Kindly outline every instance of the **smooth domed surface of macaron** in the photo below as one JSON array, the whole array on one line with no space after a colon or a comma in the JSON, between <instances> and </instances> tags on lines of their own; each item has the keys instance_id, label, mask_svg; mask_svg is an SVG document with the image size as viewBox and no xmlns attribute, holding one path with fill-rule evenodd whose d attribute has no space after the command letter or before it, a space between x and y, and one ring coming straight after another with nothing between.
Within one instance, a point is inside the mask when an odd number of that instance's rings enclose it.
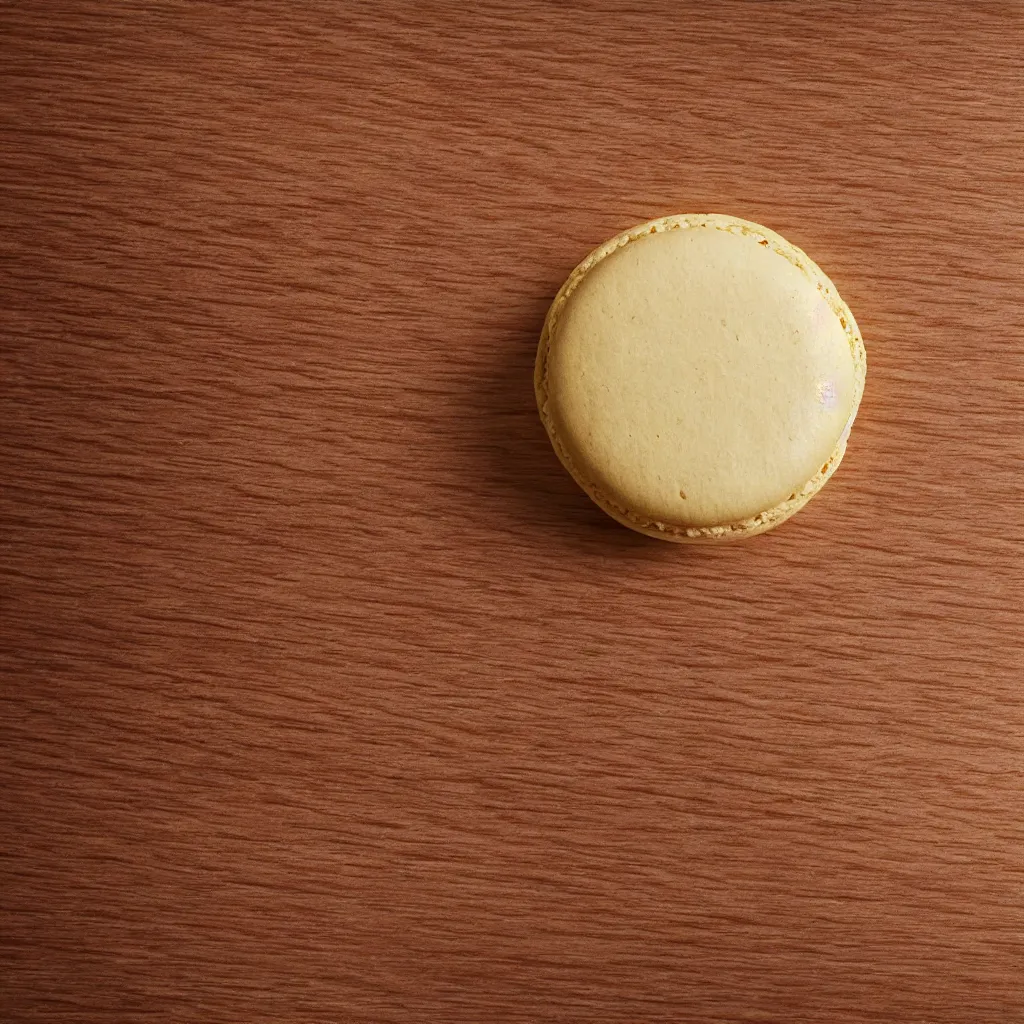
<instances>
[{"instance_id":1,"label":"smooth domed surface of macaron","mask_svg":"<svg viewBox=\"0 0 1024 1024\"><path fill-rule=\"evenodd\" d=\"M562 462L597 503L621 522L654 536L683 541L732 539L769 529L804 505L837 467L863 390L866 358L855 320L827 277L803 252L759 224L719 215L682 215L639 225L595 250L571 275L551 305L538 352L536 386L542 417Z\"/></svg>"}]
</instances>

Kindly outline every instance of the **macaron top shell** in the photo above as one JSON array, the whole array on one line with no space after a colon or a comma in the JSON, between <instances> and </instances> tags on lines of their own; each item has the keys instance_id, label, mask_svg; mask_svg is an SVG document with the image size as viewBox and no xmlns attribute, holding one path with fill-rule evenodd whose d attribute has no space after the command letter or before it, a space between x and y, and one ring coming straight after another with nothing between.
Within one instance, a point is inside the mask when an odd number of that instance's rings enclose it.
<instances>
[{"instance_id":1,"label":"macaron top shell","mask_svg":"<svg viewBox=\"0 0 1024 1024\"><path fill-rule=\"evenodd\" d=\"M810 496L806 489L829 474L840 456L863 389L865 358L855 320L824 274L798 249L760 225L719 215L684 215L644 224L606 243L574 271L551 307L538 356L537 389L542 415L562 460L585 489L627 523L658 533L688 533L690 537L757 530L756 518Z\"/></svg>"}]
</instances>

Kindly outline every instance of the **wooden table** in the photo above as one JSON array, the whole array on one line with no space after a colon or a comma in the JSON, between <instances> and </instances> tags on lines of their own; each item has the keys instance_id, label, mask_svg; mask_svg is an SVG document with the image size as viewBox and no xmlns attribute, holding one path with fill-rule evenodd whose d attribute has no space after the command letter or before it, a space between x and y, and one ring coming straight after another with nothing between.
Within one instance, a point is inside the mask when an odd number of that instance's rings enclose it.
<instances>
[{"instance_id":1,"label":"wooden table","mask_svg":"<svg viewBox=\"0 0 1024 1024\"><path fill-rule=\"evenodd\" d=\"M0 301L2 420L0 1020L85 1022L951 1022L1024 1021L1024 170L1024 8L1018 3L305 3L7 3L0 14ZM869 386L843 469L817 500L776 533L720 550L681 549L628 533L595 510L557 464L535 414L530 370L542 317L560 281L592 246L636 221L674 211L726 211L773 226L820 261L857 314L870 350Z\"/></svg>"}]
</instances>

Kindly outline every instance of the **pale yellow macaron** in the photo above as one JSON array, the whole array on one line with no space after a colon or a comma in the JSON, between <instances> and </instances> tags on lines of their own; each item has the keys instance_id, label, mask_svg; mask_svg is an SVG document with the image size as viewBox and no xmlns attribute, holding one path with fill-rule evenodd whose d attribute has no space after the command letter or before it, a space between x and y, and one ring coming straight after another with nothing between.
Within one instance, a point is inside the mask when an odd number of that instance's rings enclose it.
<instances>
[{"instance_id":1,"label":"pale yellow macaron","mask_svg":"<svg viewBox=\"0 0 1024 1024\"><path fill-rule=\"evenodd\" d=\"M572 273L555 298L542 329L534 382L540 413L557 454L577 482L603 510L623 524L648 535L675 542L710 542L737 539L767 531L801 509L832 475L842 459L864 387L867 357L855 319L829 279L805 253L771 230L745 220L717 214L688 214L658 219L623 232L591 253Z\"/></svg>"}]
</instances>

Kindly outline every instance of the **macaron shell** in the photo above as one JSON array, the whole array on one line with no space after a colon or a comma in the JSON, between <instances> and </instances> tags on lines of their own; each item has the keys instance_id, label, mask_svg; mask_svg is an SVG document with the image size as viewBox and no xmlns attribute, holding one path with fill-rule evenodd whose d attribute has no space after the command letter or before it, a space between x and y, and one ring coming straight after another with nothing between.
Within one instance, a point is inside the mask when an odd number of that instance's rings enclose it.
<instances>
[{"instance_id":1,"label":"macaron shell","mask_svg":"<svg viewBox=\"0 0 1024 1024\"><path fill-rule=\"evenodd\" d=\"M764 531L802 507L837 467L862 392L866 360L855 321L829 281L808 257L775 233L746 221L715 215L685 215L642 224L596 249L572 274L551 306L538 354L536 383L541 413L560 458L583 488L611 515L635 529L677 540L726 539Z\"/></svg>"}]
</instances>

